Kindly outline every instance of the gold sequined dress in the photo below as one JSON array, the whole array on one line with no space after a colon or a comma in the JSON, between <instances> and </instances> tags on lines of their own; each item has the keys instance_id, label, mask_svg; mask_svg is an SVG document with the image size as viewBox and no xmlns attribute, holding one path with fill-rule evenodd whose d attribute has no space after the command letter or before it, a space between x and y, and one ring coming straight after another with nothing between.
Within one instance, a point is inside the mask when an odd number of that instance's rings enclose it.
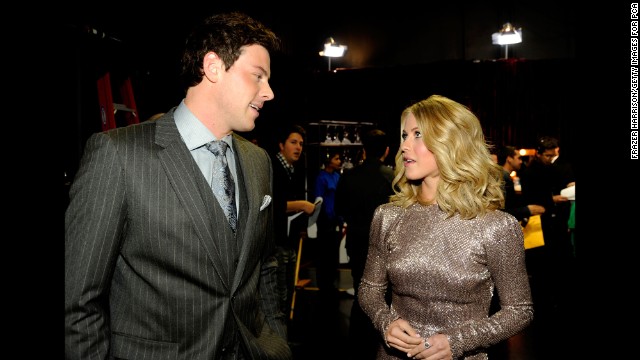
<instances>
[{"instance_id":1,"label":"gold sequined dress","mask_svg":"<svg viewBox=\"0 0 640 360\"><path fill-rule=\"evenodd\" d=\"M447 219L446 214L436 205L413 204L407 208L386 204L377 208L371 226L368 257L358 296L362 308L382 335L393 320L404 318L424 339L438 332L449 336L454 359L487 359L486 348L516 334L529 325L533 318L533 306L524 257L523 234L519 223L513 216L501 211L489 211L486 216L464 221L457 215ZM407 359L406 353L381 345L376 359ZM491 299L495 289L500 296L500 310L489 316ZM384 301L387 286L392 288L391 307Z\"/></svg>"}]
</instances>

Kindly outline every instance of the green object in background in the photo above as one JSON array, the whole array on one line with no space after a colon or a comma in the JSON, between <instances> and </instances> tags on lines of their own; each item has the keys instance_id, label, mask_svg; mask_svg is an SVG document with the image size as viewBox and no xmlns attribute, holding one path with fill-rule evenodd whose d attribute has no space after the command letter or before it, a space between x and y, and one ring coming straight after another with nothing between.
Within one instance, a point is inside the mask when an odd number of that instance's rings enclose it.
<instances>
[{"instance_id":1,"label":"green object in background","mask_svg":"<svg viewBox=\"0 0 640 360\"><path fill-rule=\"evenodd\" d=\"M571 201L570 215L568 221L568 227L571 233L571 241L573 252L573 256L575 257L576 256L575 247L576 249L575 240L575 201Z\"/></svg>"}]
</instances>

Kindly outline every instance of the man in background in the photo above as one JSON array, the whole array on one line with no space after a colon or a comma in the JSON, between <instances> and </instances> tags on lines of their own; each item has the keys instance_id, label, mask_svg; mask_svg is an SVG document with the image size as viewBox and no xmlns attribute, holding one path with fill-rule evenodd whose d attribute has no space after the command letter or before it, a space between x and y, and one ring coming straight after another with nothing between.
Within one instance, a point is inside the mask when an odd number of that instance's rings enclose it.
<instances>
[{"instance_id":1,"label":"man in background","mask_svg":"<svg viewBox=\"0 0 640 360\"><path fill-rule=\"evenodd\" d=\"M515 147L506 145L500 148L497 154L498 160L498 164L501 164L503 168L503 175L504 185L503 190L505 197L505 205L504 210L512 215L517 219L521 221L533 215L539 215L544 213L545 209L543 206L534 204L522 205L521 196L516 193L513 180L510 175L511 173L520 171L522 163L521 157L518 151Z\"/></svg>"},{"instance_id":2,"label":"man in background","mask_svg":"<svg viewBox=\"0 0 640 360\"><path fill-rule=\"evenodd\" d=\"M349 260L354 288L354 298L350 318L349 338L351 344L359 344L352 347L350 355L352 359L374 359L376 354L377 346L382 340L379 333L375 330L370 320L360 307L357 296L360 282L363 274L368 252L370 226L375 209L380 205L388 202L390 197L393 193L392 183L394 175L391 167L386 166L384 162L389 153L389 141L385 132L378 129L372 129L364 134L362 140L364 151L364 161L350 170L345 172L340 179L336 192L335 209L337 215L342 216L347 225L345 246Z\"/></svg>"},{"instance_id":3,"label":"man in background","mask_svg":"<svg viewBox=\"0 0 640 360\"><path fill-rule=\"evenodd\" d=\"M559 306L573 306L569 302L572 281L571 277L573 269L573 253L568 225L568 221L570 213L570 203L567 197L560 195L561 190L567 186L566 181L558 169L552 163L559 145L556 138L546 136L540 138L537 143L535 156L520 175L523 196L526 204L539 204L545 208L545 212L541 216L541 223L545 245L541 247L527 250L528 258L533 259L535 254L536 261L530 264L529 259L527 265L533 272L533 283L544 283L544 293L538 293L540 308L555 308Z\"/></svg>"},{"instance_id":4,"label":"man in background","mask_svg":"<svg viewBox=\"0 0 640 360\"><path fill-rule=\"evenodd\" d=\"M278 150L272 157L273 171L274 222L276 249L276 256L278 260L278 290L281 310L289 316L294 287L295 268L299 241L301 232L306 231L308 220L308 216L314 212L316 206L306 199L305 188L305 175L304 170L296 166L302 154L306 132L301 125L291 124L280 129L277 136ZM305 215L296 217L289 226L288 216L302 211Z\"/></svg>"},{"instance_id":5,"label":"man in background","mask_svg":"<svg viewBox=\"0 0 640 360\"><path fill-rule=\"evenodd\" d=\"M335 213L335 201L337 185L341 176L342 164L342 150L337 147L330 148L327 152L327 156L323 158L323 166L318 173L314 185L314 200L319 197L323 199L317 220L317 238L309 240L310 250L314 253L312 261L316 264L316 279L320 294L320 301L325 308L331 309L333 313L337 313L338 308L339 292L337 284L338 276L340 244L343 236L343 219Z\"/></svg>"}]
</instances>

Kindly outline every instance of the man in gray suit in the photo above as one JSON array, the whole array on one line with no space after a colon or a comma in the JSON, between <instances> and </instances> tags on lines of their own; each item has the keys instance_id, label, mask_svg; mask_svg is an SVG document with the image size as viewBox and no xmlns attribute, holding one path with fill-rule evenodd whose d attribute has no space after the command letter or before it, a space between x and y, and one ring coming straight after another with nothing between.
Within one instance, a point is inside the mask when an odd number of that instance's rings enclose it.
<instances>
[{"instance_id":1,"label":"man in gray suit","mask_svg":"<svg viewBox=\"0 0 640 360\"><path fill-rule=\"evenodd\" d=\"M273 256L272 167L267 152L233 132L252 131L261 108L275 96L268 82L270 75L270 52L278 48L279 40L273 32L245 14L233 13L212 16L190 33L182 60L183 75L188 88L184 100L157 120L95 134L88 139L78 172L70 190L70 200L65 216L65 353L67 359L292 359L292 353L286 342L286 316L280 311L276 288L276 262ZM214 180L221 168L213 165L216 157L206 146L215 139L227 142L226 158L234 181L237 222L228 220L218 197L220 186Z\"/></svg>"}]
</instances>

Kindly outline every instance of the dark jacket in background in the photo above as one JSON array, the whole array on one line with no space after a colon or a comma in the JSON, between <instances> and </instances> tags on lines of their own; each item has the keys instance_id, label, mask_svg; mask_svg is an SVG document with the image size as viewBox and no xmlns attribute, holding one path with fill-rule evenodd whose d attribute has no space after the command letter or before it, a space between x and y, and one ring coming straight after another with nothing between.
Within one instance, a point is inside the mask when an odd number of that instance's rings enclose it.
<instances>
[{"instance_id":1,"label":"dark jacket in background","mask_svg":"<svg viewBox=\"0 0 640 360\"><path fill-rule=\"evenodd\" d=\"M274 153L271 157L273 169L273 189L274 211L274 227L275 245L296 249L297 251L300 231L306 231L308 219L308 215L302 214L292 221L291 228L287 237L287 228L288 216L293 214L286 214L287 201L306 199L305 184L305 177L304 168L300 167L296 167L292 178L289 178L288 173L276 155Z\"/></svg>"},{"instance_id":2,"label":"dark jacket in background","mask_svg":"<svg viewBox=\"0 0 640 360\"><path fill-rule=\"evenodd\" d=\"M345 245L354 278L354 286L356 290L363 271L367 254L369 235L369 229L375 209L380 205L388 202L392 192L393 169L384 165L379 159L366 159L363 163L344 173L338 184L335 201L335 213L342 217L347 224L347 232Z\"/></svg>"},{"instance_id":3,"label":"dark jacket in background","mask_svg":"<svg viewBox=\"0 0 640 360\"><path fill-rule=\"evenodd\" d=\"M510 175L509 172L503 169L503 175L504 185L503 191L505 198L505 202L504 211L514 216L517 220L521 221L524 219L529 217L531 213L527 205L523 205L521 196L516 193L513 180Z\"/></svg>"},{"instance_id":4,"label":"dark jacket in background","mask_svg":"<svg viewBox=\"0 0 640 360\"><path fill-rule=\"evenodd\" d=\"M540 161L534 160L521 172L520 177L522 189L523 199L527 204L537 204L542 205L545 209L545 213L541 215L542 228L545 242L545 246L554 256L565 257L571 253L571 247L567 224L570 213L571 202L554 203L553 198L554 195L559 195L561 190L567 187L565 183L566 179L561 173L557 167L553 165L544 165Z\"/></svg>"},{"instance_id":5,"label":"dark jacket in background","mask_svg":"<svg viewBox=\"0 0 640 360\"><path fill-rule=\"evenodd\" d=\"M552 166L556 168L558 172L560 179L560 183L565 189L570 182L575 182L575 176L573 166L564 156L560 156L553 162Z\"/></svg>"},{"instance_id":6,"label":"dark jacket in background","mask_svg":"<svg viewBox=\"0 0 640 360\"><path fill-rule=\"evenodd\" d=\"M355 295L350 314L349 337L350 343L359 345L348 350L351 359L374 359L379 343L384 340L373 326L369 318L360 307L357 296L360 282L362 278L367 258L369 239L369 231L375 209L380 205L389 202L389 198L393 193L392 188L393 170L378 159L368 159L361 164L346 172L341 177L336 191L335 204L335 210L338 215L342 216L347 225L345 246L348 254Z\"/></svg>"}]
</instances>

